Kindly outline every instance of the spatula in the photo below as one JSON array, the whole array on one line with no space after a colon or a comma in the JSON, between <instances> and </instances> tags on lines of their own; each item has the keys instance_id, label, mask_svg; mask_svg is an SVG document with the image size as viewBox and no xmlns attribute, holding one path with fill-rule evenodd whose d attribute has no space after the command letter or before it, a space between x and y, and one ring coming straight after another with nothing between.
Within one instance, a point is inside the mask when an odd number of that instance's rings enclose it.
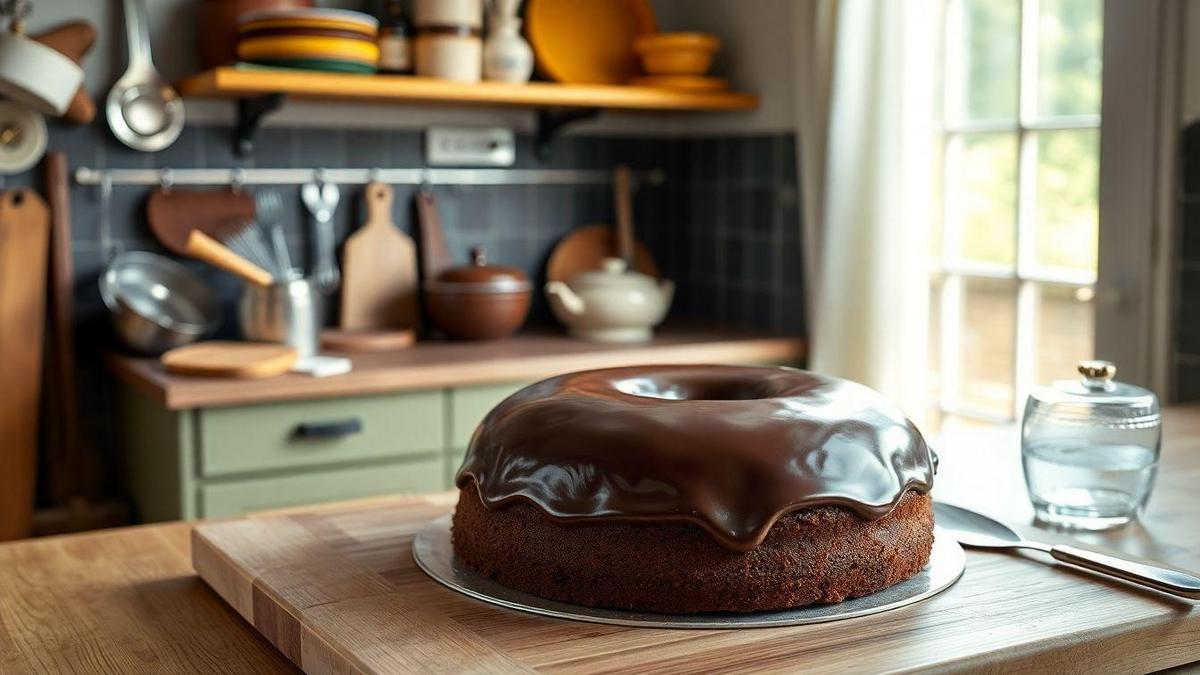
<instances>
[{"instance_id":1,"label":"spatula","mask_svg":"<svg viewBox=\"0 0 1200 675\"><path fill-rule=\"evenodd\" d=\"M1200 600L1200 578L1181 571L1150 565L1067 545L1052 545L1023 539L1014 531L1000 522L974 511L937 501L935 505L935 518L937 525L964 546L982 548L1015 549L1024 548L1046 553L1058 561L1148 588L1188 599Z\"/></svg>"}]
</instances>

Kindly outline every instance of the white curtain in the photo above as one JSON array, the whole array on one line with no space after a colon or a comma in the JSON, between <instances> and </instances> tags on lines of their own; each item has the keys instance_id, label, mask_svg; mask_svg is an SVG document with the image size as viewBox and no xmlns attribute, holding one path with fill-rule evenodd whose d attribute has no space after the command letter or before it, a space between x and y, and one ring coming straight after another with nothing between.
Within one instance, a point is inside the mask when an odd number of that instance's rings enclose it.
<instances>
[{"instance_id":1,"label":"white curtain","mask_svg":"<svg viewBox=\"0 0 1200 675\"><path fill-rule=\"evenodd\" d=\"M937 0L814 0L807 9L812 41L803 61L799 96L810 98L799 106L802 171L806 193L805 243L808 249L812 370L858 381L884 393L918 421L926 417L928 398L930 227L933 197L932 173L937 137L935 131L936 49L940 39L940 15Z\"/></svg>"}]
</instances>

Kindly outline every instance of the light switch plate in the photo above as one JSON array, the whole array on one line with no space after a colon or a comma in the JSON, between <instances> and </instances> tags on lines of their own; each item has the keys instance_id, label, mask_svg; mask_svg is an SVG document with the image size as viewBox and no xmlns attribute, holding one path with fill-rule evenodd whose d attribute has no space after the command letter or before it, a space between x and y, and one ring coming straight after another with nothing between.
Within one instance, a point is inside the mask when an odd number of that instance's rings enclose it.
<instances>
[{"instance_id":1,"label":"light switch plate","mask_svg":"<svg viewBox=\"0 0 1200 675\"><path fill-rule=\"evenodd\" d=\"M426 129L425 152L427 164L433 166L478 166L501 167L512 166L515 162L515 133L510 129L500 128L444 127L430 127Z\"/></svg>"}]
</instances>

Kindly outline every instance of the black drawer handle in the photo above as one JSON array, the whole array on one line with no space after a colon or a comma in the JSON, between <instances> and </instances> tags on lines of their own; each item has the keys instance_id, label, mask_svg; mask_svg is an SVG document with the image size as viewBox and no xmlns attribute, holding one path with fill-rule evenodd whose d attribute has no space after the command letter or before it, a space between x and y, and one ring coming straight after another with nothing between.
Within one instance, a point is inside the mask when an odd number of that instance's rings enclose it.
<instances>
[{"instance_id":1,"label":"black drawer handle","mask_svg":"<svg viewBox=\"0 0 1200 675\"><path fill-rule=\"evenodd\" d=\"M296 426L294 436L301 438L337 438L362 433L363 426L360 420L356 418L346 420L316 423L302 423Z\"/></svg>"}]
</instances>

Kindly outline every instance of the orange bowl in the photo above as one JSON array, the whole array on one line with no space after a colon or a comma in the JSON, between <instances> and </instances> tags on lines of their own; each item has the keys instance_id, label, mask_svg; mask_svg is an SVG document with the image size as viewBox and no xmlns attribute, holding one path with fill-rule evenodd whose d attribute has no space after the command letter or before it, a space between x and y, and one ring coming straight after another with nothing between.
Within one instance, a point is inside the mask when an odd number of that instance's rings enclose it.
<instances>
[{"instance_id":1,"label":"orange bowl","mask_svg":"<svg viewBox=\"0 0 1200 675\"><path fill-rule=\"evenodd\" d=\"M651 75L697 76L706 74L711 66L713 58L720 45L720 41L715 35L700 33L655 33L638 38L634 44L634 51L639 55L645 72Z\"/></svg>"}]
</instances>

